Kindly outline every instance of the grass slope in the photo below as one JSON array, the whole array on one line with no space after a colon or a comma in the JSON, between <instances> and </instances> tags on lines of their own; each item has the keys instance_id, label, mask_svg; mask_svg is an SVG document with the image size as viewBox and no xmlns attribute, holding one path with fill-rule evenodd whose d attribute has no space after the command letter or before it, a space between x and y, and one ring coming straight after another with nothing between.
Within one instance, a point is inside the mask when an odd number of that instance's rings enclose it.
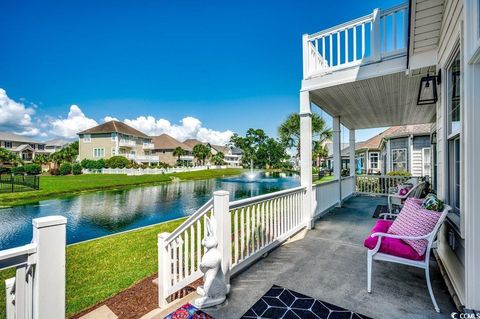
<instances>
[{"instance_id":1,"label":"grass slope","mask_svg":"<svg viewBox=\"0 0 480 319\"><path fill-rule=\"evenodd\" d=\"M141 229L73 245L67 247L66 311L68 317L100 302L131 286L142 279L157 272L157 234L164 232L171 232L181 224L185 219L181 219L156 225ZM6 319L5 310L5 279L9 278L14 276L14 269L0 270L0 295L0 319Z\"/></svg>"},{"instance_id":2,"label":"grass slope","mask_svg":"<svg viewBox=\"0 0 480 319\"><path fill-rule=\"evenodd\" d=\"M91 174L62 176L41 176L40 181L40 190L18 193L0 194L0 206L14 206L32 203L47 199L86 192L109 189L126 188L141 185L151 185L169 182L174 179L187 180L206 179L240 174L243 170L235 168L217 169L158 175L143 175L139 176Z\"/></svg>"}]
</instances>

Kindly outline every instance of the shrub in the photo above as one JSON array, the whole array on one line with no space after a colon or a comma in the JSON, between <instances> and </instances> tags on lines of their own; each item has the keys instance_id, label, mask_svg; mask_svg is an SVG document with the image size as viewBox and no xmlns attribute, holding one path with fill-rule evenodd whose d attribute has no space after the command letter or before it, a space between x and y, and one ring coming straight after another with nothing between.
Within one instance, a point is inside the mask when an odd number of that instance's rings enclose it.
<instances>
[{"instance_id":1,"label":"shrub","mask_svg":"<svg viewBox=\"0 0 480 319\"><path fill-rule=\"evenodd\" d=\"M131 162L126 157L120 156L113 156L105 161L106 166L110 168L124 168Z\"/></svg>"},{"instance_id":2,"label":"shrub","mask_svg":"<svg viewBox=\"0 0 480 319\"><path fill-rule=\"evenodd\" d=\"M24 171L29 175L36 175L41 174L42 170L41 165L37 164L28 164L24 166Z\"/></svg>"},{"instance_id":3,"label":"shrub","mask_svg":"<svg viewBox=\"0 0 480 319\"><path fill-rule=\"evenodd\" d=\"M83 159L80 164L83 168L91 170L98 170L103 168L107 166L106 165L105 160L101 159L96 161L95 160Z\"/></svg>"},{"instance_id":4,"label":"shrub","mask_svg":"<svg viewBox=\"0 0 480 319\"><path fill-rule=\"evenodd\" d=\"M72 165L72 172L74 175L78 175L82 174L82 166L78 163L76 163Z\"/></svg>"},{"instance_id":5,"label":"shrub","mask_svg":"<svg viewBox=\"0 0 480 319\"><path fill-rule=\"evenodd\" d=\"M60 175L59 169L57 168L52 168L49 170L49 174L55 176Z\"/></svg>"},{"instance_id":6,"label":"shrub","mask_svg":"<svg viewBox=\"0 0 480 319\"><path fill-rule=\"evenodd\" d=\"M71 163L66 162L62 164L61 164L59 169L59 173L62 175L66 175L71 174L72 170L72 166Z\"/></svg>"},{"instance_id":7,"label":"shrub","mask_svg":"<svg viewBox=\"0 0 480 319\"><path fill-rule=\"evenodd\" d=\"M14 175L21 175L25 173L25 168L22 166L15 166L17 167L12 167L11 169L11 173Z\"/></svg>"},{"instance_id":8,"label":"shrub","mask_svg":"<svg viewBox=\"0 0 480 319\"><path fill-rule=\"evenodd\" d=\"M408 177L412 175L407 171L391 171L386 174L389 176L403 176Z\"/></svg>"}]
</instances>

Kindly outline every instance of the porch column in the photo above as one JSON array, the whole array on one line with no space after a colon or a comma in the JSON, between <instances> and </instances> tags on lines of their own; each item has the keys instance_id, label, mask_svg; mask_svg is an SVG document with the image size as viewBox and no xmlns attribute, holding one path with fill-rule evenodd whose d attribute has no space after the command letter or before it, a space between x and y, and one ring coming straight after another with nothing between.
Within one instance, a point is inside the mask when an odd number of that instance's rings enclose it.
<instances>
[{"instance_id":1,"label":"porch column","mask_svg":"<svg viewBox=\"0 0 480 319\"><path fill-rule=\"evenodd\" d=\"M336 116L338 117L333 117L333 158L334 174L334 178L338 180L338 188L339 192L338 194L339 204L337 205L341 206L341 140L340 121L340 117Z\"/></svg>"},{"instance_id":2,"label":"porch column","mask_svg":"<svg viewBox=\"0 0 480 319\"><path fill-rule=\"evenodd\" d=\"M353 188L352 192L356 193L355 192L356 190L355 171L356 166L355 157L355 146L356 142L355 135L355 130L350 128L349 133L349 141L350 155L349 153L350 159L349 158L350 164L350 176L354 176Z\"/></svg>"},{"instance_id":3,"label":"porch column","mask_svg":"<svg viewBox=\"0 0 480 319\"><path fill-rule=\"evenodd\" d=\"M301 186L306 187L306 190L303 201L303 213L305 217L305 222L308 229L312 229L314 225L314 213L312 205L312 139L311 106L309 92L305 91L300 93L300 168Z\"/></svg>"},{"instance_id":4,"label":"porch column","mask_svg":"<svg viewBox=\"0 0 480 319\"><path fill-rule=\"evenodd\" d=\"M462 122L463 122L463 131L460 133L464 143L463 152L464 157L463 166L463 176L464 178L463 189L465 244L465 306L467 310L471 310L480 311L480 274L479 270L480 260L480 215L479 206L477 200L480 193L480 168L478 164L478 159L480 156L480 127L478 124L480 121L480 109L477 104L480 100L480 93L478 89L478 84L480 80L480 58L477 58L475 62L465 62L464 81L465 85L464 90L465 94L465 98ZM468 61L466 50L464 51L465 57L464 61ZM473 22L467 25L474 26Z\"/></svg>"}]
</instances>

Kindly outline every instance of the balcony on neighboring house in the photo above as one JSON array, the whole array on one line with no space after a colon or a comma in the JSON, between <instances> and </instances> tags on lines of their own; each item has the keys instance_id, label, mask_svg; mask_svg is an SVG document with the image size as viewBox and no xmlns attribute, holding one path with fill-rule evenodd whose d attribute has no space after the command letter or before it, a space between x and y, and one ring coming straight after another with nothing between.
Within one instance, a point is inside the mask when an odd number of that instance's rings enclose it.
<instances>
[{"instance_id":1,"label":"balcony on neighboring house","mask_svg":"<svg viewBox=\"0 0 480 319\"><path fill-rule=\"evenodd\" d=\"M192 161L194 160L194 156L190 155L182 155L181 157L180 155L180 160L183 161Z\"/></svg>"},{"instance_id":2,"label":"balcony on neighboring house","mask_svg":"<svg viewBox=\"0 0 480 319\"><path fill-rule=\"evenodd\" d=\"M119 146L122 147L135 147L136 145L136 141L134 140L120 139L119 142Z\"/></svg>"},{"instance_id":3,"label":"balcony on neighboring house","mask_svg":"<svg viewBox=\"0 0 480 319\"><path fill-rule=\"evenodd\" d=\"M154 149L154 144L152 143L143 143L143 149L147 149L150 150Z\"/></svg>"},{"instance_id":4,"label":"balcony on neighboring house","mask_svg":"<svg viewBox=\"0 0 480 319\"><path fill-rule=\"evenodd\" d=\"M138 155L134 157L137 162L158 162L159 160L158 156L152 155Z\"/></svg>"}]
</instances>

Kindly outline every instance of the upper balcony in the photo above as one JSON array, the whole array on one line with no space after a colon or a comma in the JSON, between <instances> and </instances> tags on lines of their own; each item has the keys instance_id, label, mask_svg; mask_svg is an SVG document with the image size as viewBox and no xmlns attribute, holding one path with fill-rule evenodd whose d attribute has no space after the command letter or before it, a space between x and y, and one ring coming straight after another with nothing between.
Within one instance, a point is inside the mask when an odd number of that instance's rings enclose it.
<instances>
[{"instance_id":1,"label":"upper balcony","mask_svg":"<svg viewBox=\"0 0 480 319\"><path fill-rule=\"evenodd\" d=\"M152 143L143 143L143 149L150 149L148 150L154 149L154 144Z\"/></svg>"},{"instance_id":2,"label":"upper balcony","mask_svg":"<svg viewBox=\"0 0 480 319\"><path fill-rule=\"evenodd\" d=\"M336 71L356 68L375 63L403 58L407 56L408 30L408 2L383 11L376 9L370 14L314 34L304 34L303 39L303 67L304 81L327 75ZM403 68L405 69L407 63L402 63Z\"/></svg>"},{"instance_id":3,"label":"upper balcony","mask_svg":"<svg viewBox=\"0 0 480 319\"><path fill-rule=\"evenodd\" d=\"M136 142L135 140L121 139L119 141L119 146L122 147L134 147L136 146Z\"/></svg>"}]
</instances>

